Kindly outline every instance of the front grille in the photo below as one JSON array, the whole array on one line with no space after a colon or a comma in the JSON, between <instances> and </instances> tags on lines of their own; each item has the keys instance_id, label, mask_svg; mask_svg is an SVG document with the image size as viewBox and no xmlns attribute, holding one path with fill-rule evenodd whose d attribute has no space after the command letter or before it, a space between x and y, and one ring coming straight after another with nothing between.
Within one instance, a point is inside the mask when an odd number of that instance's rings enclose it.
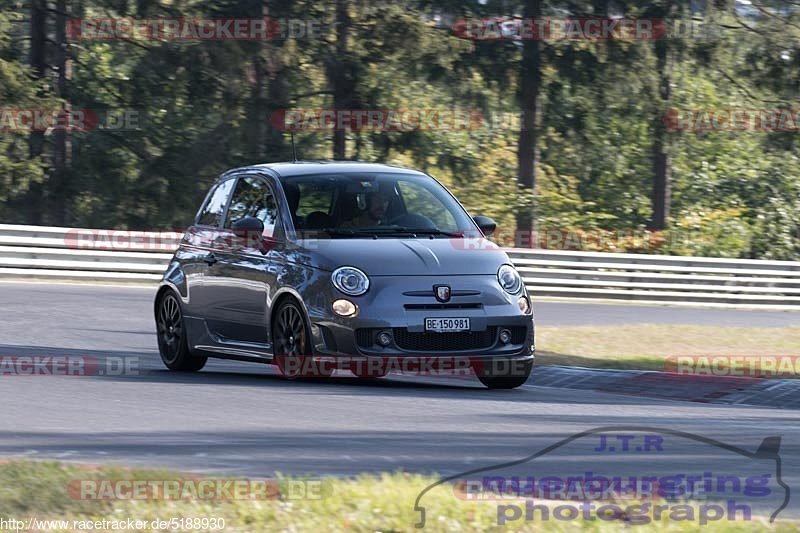
<instances>
[{"instance_id":1,"label":"front grille","mask_svg":"<svg viewBox=\"0 0 800 533\"><path fill-rule=\"evenodd\" d=\"M462 309L481 309L483 306L479 303L442 303L440 304L405 304L404 307L407 310L439 310Z\"/></svg>"},{"instance_id":2,"label":"front grille","mask_svg":"<svg viewBox=\"0 0 800 533\"><path fill-rule=\"evenodd\" d=\"M406 296L419 297L427 297L434 298L436 293L432 290L419 290L417 291L407 291L402 293ZM455 290L455 289L451 291L451 297L468 296L480 296L481 292L477 290Z\"/></svg>"},{"instance_id":3,"label":"front grille","mask_svg":"<svg viewBox=\"0 0 800 533\"><path fill-rule=\"evenodd\" d=\"M410 332L405 328L393 328L395 342L401 349L406 350L425 352L441 352L485 349L490 347L494 344L497 328L491 327L484 331L452 332L441 333L431 332Z\"/></svg>"},{"instance_id":4,"label":"front grille","mask_svg":"<svg viewBox=\"0 0 800 533\"><path fill-rule=\"evenodd\" d=\"M459 332L410 332L405 328L392 328L392 334L396 345L403 350L435 353L442 352L487 349L494 345L498 328L490 327L483 331ZM356 344L363 349L369 349L375 345L375 334L387 328L360 328L355 331ZM528 328L524 326L514 326L508 328L511 333L511 344L523 344L526 340Z\"/></svg>"}]
</instances>

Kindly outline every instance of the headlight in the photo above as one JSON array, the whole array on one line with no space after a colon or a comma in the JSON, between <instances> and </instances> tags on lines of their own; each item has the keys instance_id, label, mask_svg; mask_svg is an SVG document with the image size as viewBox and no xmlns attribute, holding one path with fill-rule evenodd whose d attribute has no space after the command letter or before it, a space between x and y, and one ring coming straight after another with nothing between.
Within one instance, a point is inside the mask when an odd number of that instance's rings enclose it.
<instances>
[{"instance_id":1,"label":"headlight","mask_svg":"<svg viewBox=\"0 0 800 533\"><path fill-rule=\"evenodd\" d=\"M352 296L358 296L366 293L369 287L369 279L362 271L356 268L347 266L336 269L332 274L332 282L337 289L343 293Z\"/></svg>"},{"instance_id":2,"label":"headlight","mask_svg":"<svg viewBox=\"0 0 800 533\"><path fill-rule=\"evenodd\" d=\"M504 264L499 269L497 273L497 278L500 285L505 291L511 294L515 294L520 291L522 285L522 281L520 276L516 269L510 265Z\"/></svg>"}]
</instances>

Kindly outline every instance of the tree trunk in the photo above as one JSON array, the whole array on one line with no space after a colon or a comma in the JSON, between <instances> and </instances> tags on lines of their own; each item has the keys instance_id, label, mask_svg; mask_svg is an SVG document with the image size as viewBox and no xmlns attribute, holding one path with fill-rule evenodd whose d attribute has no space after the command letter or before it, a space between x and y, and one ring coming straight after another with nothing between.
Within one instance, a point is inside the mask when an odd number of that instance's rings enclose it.
<instances>
[{"instance_id":1,"label":"tree trunk","mask_svg":"<svg viewBox=\"0 0 800 533\"><path fill-rule=\"evenodd\" d=\"M277 111L286 110L289 106L289 97L290 89L287 80L286 67L283 62L276 59L277 54L272 54L268 60L267 79L267 98L265 104L267 109L266 113L270 116ZM273 161L288 160L292 158L292 154L285 141L284 132L276 127L270 119L267 123L265 138L265 152L268 160ZM302 154L297 155L302 159Z\"/></svg>"},{"instance_id":2,"label":"tree trunk","mask_svg":"<svg viewBox=\"0 0 800 533\"><path fill-rule=\"evenodd\" d=\"M536 168L538 160L537 135L538 119L538 98L541 82L541 52L539 40L529 39L523 41L522 56L520 67L520 84L518 94L518 99L521 116L521 128L518 140L518 183L523 190L534 192L536 183ZM532 246L531 232L535 229L535 220L533 208L516 213L516 236L515 241L517 246ZM524 19L541 18L541 4L539 0L527 0L524 10Z\"/></svg>"},{"instance_id":3,"label":"tree trunk","mask_svg":"<svg viewBox=\"0 0 800 533\"><path fill-rule=\"evenodd\" d=\"M47 8L45 0L31 0L30 13L30 39L29 62L38 80L42 80L45 78L47 66L45 52L47 34L46 29L46 10ZM41 84L38 89L41 91Z\"/></svg>"},{"instance_id":4,"label":"tree trunk","mask_svg":"<svg viewBox=\"0 0 800 533\"><path fill-rule=\"evenodd\" d=\"M245 133L248 137L245 141L249 156L253 161L270 162L290 160L291 158L284 139L284 132L273 120L274 113L285 112L289 106L288 70L286 64L286 51L273 41L258 42L257 51L252 60L252 78L249 108L250 121ZM271 5L280 3L261 0L259 17L276 18L288 17L289 12L279 11L273 14L273 9L279 9Z\"/></svg>"},{"instance_id":5,"label":"tree trunk","mask_svg":"<svg viewBox=\"0 0 800 533\"><path fill-rule=\"evenodd\" d=\"M266 128L269 123L269 117L265 93L266 71L263 57L267 52L263 49L268 45L260 45L257 52L252 59L251 70L252 75L250 85L250 99L248 113L248 125L244 142L247 149L248 158L253 161L260 161L264 156L266 141Z\"/></svg>"},{"instance_id":6,"label":"tree trunk","mask_svg":"<svg viewBox=\"0 0 800 533\"><path fill-rule=\"evenodd\" d=\"M54 131L54 174L51 182L50 191L52 204L50 210L56 225L65 225L68 217L67 206L70 198L69 189L69 173L71 145L67 128L59 128ZM56 41L56 65L57 75L56 92L58 97L65 101L63 108L65 113L71 113L71 106L69 102L69 83L71 67L68 56L67 30L68 18L66 0L57 0L56 5L55 27Z\"/></svg>"},{"instance_id":7,"label":"tree trunk","mask_svg":"<svg viewBox=\"0 0 800 533\"><path fill-rule=\"evenodd\" d=\"M656 41L656 49L658 84L658 102L654 125L652 150L653 186L651 199L652 215L648 228L652 230L665 230L670 215L671 193L671 160L668 148L668 139L664 117L670 101L670 78L667 70L668 64L668 49L665 41Z\"/></svg>"},{"instance_id":8,"label":"tree trunk","mask_svg":"<svg viewBox=\"0 0 800 533\"><path fill-rule=\"evenodd\" d=\"M44 94L43 86L45 79L47 67L45 52L47 34L46 27L46 0L31 0L30 11L30 40L29 61L36 78L37 92L40 96ZM31 224L42 224L42 209L41 200L43 186L39 183L31 183L24 199L27 222ZM31 159L37 159L43 154L45 138L44 131L31 131L28 141L29 155Z\"/></svg>"},{"instance_id":9,"label":"tree trunk","mask_svg":"<svg viewBox=\"0 0 800 533\"><path fill-rule=\"evenodd\" d=\"M351 92L351 85L349 77L349 59L348 54L351 23L348 8L349 6L347 0L336 0L336 58L333 63L330 74L333 94L333 107L336 111L349 108ZM336 127L333 132L333 159L343 161L346 157L346 133L344 129Z\"/></svg>"}]
</instances>

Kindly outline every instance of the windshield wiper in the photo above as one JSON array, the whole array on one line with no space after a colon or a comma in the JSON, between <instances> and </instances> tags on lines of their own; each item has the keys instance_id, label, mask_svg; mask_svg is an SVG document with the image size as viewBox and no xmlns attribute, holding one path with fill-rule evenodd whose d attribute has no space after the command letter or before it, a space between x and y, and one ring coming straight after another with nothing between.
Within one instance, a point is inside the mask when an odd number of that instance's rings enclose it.
<instances>
[{"instance_id":1,"label":"windshield wiper","mask_svg":"<svg viewBox=\"0 0 800 533\"><path fill-rule=\"evenodd\" d=\"M464 236L462 232L450 232L438 229L439 228L401 228L399 231L411 233L421 235L428 235L432 236L439 235L451 237L462 237Z\"/></svg>"},{"instance_id":2,"label":"windshield wiper","mask_svg":"<svg viewBox=\"0 0 800 533\"><path fill-rule=\"evenodd\" d=\"M376 231L359 229L343 228L324 228L318 231L320 231L332 236L368 236L373 237L376 235Z\"/></svg>"},{"instance_id":3,"label":"windshield wiper","mask_svg":"<svg viewBox=\"0 0 800 533\"><path fill-rule=\"evenodd\" d=\"M357 231L375 235L398 234L427 235L442 235L452 237L463 237L463 233L457 232L449 232L435 228L417 228L395 225L387 225L383 226L378 226L370 228L366 228L358 229Z\"/></svg>"},{"instance_id":4,"label":"windshield wiper","mask_svg":"<svg viewBox=\"0 0 800 533\"><path fill-rule=\"evenodd\" d=\"M429 236L441 235L451 237L463 237L463 233L457 232L449 232L435 228L415 228L393 225L388 225L384 226L379 226L368 228L326 228L319 230L333 236L369 236L376 237L380 235L406 234L417 235L431 235Z\"/></svg>"},{"instance_id":5,"label":"windshield wiper","mask_svg":"<svg viewBox=\"0 0 800 533\"><path fill-rule=\"evenodd\" d=\"M417 235L429 235L431 236L440 235L452 237L463 237L463 233L459 232L450 232L438 229L439 228L416 228L404 226L390 225L377 227L376 229L381 233L405 233Z\"/></svg>"}]
</instances>

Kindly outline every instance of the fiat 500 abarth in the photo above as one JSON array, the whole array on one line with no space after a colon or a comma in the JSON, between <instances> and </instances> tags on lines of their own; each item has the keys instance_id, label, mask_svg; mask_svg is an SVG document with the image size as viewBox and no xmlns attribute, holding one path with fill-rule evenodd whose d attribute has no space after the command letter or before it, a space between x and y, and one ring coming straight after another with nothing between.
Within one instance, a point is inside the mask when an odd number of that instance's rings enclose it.
<instances>
[{"instance_id":1,"label":"fiat 500 abarth","mask_svg":"<svg viewBox=\"0 0 800 533\"><path fill-rule=\"evenodd\" d=\"M400 361L419 358L418 370L432 369L439 360L468 361L470 371L488 388L515 388L527 380L533 365L533 313L524 283L504 252L484 237L495 230L495 222L484 216L471 217L448 190L432 177L421 172L383 164L331 162L294 162L251 166L225 172L211 188L192 225L188 228L162 279L154 304L159 350L165 366L176 371L201 370L209 357L273 363L290 378L311 373L326 376L342 366L360 377L382 377Z\"/></svg>"}]
</instances>

